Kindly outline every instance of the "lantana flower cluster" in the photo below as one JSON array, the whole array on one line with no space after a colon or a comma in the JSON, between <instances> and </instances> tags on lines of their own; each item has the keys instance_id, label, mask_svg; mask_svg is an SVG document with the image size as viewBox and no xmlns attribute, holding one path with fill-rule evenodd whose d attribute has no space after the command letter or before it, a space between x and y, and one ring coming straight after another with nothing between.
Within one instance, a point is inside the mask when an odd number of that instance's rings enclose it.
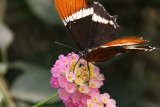
<instances>
[{"instance_id":1,"label":"lantana flower cluster","mask_svg":"<svg viewBox=\"0 0 160 107\"><path fill-rule=\"evenodd\" d=\"M62 55L60 55L58 60L56 62L51 69L52 76L50 82L51 86L58 89L59 98L62 99L65 104L66 107L116 107L116 103L115 100L111 99L109 94L108 93L100 94L99 88L103 85L104 76L100 72L100 68L91 63L89 63L85 60L79 57L80 56L74 53L71 53L66 56Z\"/></svg>"}]
</instances>

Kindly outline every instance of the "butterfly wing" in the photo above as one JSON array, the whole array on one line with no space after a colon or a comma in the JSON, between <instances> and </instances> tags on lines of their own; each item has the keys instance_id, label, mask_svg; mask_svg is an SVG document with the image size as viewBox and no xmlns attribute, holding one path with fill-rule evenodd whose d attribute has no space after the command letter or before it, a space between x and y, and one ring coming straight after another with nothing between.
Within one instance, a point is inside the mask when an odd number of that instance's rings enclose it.
<instances>
[{"instance_id":1,"label":"butterfly wing","mask_svg":"<svg viewBox=\"0 0 160 107\"><path fill-rule=\"evenodd\" d=\"M120 38L107 43L100 46L96 48L89 51L89 55L87 56L90 56L85 59L88 61L104 61L108 60L116 55L123 53L137 52L140 51L150 51L156 48L154 47L152 47L144 45L139 45L139 44L144 42L148 42L148 41L141 38L133 37L123 37L125 38Z\"/></svg>"},{"instance_id":2,"label":"butterfly wing","mask_svg":"<svg viewBox=\"0 0 160 107\"><path fill-rule=\"evenodd\" d=\"M96 47L113 40L116 39L116 35L117 31L119 28L118 24L116 22L117 16L111 16L99 2L93 2L94 13L92 15L92 25L90 29L90 37L89 37L90 39L88 44L87 49L91 49Z\"/></svg>"},{"instance_id":3,"label":"butterfly wing","mask_svg":"<svg viewBox=\"0 0 160 107\"><path fill-rule=\"evenodd\" d=\"M115 35L118 28L118 26L116 23L116 17L113 17L108 14L108 13L101 4L93 0L54 0L56 6L62 20L67 29L70 31L75 42L79 48L80 50L91 49L89 48L94 48L102 44L112 40L115 39Z\"/></svg>"},{"instance_id":4,"label":"butterfly wing","mask_svg":"<svg viewBox=\"0 0 160 107\"><path fill-rule=\"evenodd\" d=\"M66 27L71 33L74 40L76 44L79 48L80 50L84 50L87 45L89 38L89 30L91 27L91 16L93 13L93 9L91 5L92 5L93 1L91 0L54 0L56 7L60 16Z\"/></svg>"}]
</instances>

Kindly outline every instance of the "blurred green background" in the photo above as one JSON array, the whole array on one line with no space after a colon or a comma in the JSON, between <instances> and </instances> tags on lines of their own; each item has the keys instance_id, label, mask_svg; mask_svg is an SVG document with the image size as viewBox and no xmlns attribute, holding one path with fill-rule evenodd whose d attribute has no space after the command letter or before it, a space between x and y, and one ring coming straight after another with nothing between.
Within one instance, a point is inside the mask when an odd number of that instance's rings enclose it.
<instances>
[{"instance_id":1,"label":"blurred green background","mask_svg":"<svg viewBox=\"0 0 160 107\"><path fill-rule=\"evenodd\" d=\"M0 0L0 71L0 107L27 107L39 102L53 95L56 91L55 89L51 88L49 82L51 74L50 73L50 69L59 55L68 53L74 51L65 47L53 43L55 41L76 47L69 33L64 26L58 15L52 0ZM117 107L160 107L160 51L155 51L151 52L145 52L121 55L114 58L106 62L98 63L105 73L106 78L105 85L101 89L102 92L108 92L117 102ZM153 46L160 47L160 0L98 0L101 2L111 15L119 15L117 22L121 27L118 33L118 37L135 35L150 40L149 45ZM64 107L64 105L56 99L56 100L43 107Z\"/></svg>"}]
</instances>

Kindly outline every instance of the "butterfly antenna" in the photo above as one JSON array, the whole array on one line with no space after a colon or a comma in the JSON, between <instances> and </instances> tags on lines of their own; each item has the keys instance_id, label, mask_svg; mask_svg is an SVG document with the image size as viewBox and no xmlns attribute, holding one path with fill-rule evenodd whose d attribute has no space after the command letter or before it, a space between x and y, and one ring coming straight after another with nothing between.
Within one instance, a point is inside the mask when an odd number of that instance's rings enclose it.
<instances>
[{"instance_id":1,"label":"butterfly antenna","mask_svg":"<svg viewBox=\"0 0 160 107\"><path fill-rule=\"evenodd\" d=\"M70 46L60 43L56 41L53 43L60 45L74 50L78 52L79 50L76 49Z\"/></svg>"}]
</instances>

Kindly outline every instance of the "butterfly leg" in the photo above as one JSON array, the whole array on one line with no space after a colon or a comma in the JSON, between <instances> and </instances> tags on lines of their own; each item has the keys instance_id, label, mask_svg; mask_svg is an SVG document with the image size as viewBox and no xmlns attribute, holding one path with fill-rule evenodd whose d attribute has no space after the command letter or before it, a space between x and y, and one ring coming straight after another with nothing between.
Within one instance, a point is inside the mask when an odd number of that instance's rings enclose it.
<instances>
[{"instance_id":1,"label":"butterfly leg","mask_svg":"<svg viewBox=\"0 0 160 107\"><path fill-rule=\"evenodd\" d=\"M91 61L92 64L97 67L100 68L100 71L105 69L103 69L103 68L97 65L92 61ZM92 60L92 57L88 57L91 59Z\"/></svg>"},{"instance_id":2,"label":"butterfly leg","mask_svg":"<svg viewBox=\"0 0 160 107\"><path fill-rule=\"evenodd\" d=\"M87 64L89 75L89 79L88 84L90 80L90 73L89 62L87 62Z\"/></svg>"},{"instance_id":3,"label":"butterfly leg","mask_svg":"<svg viewBox=\"0 0 160 107\"><path fill-rule=\"evenodd\" d=\"M80 57L74 66L73 71L75 74L75 68L79 61L80 61L81 57Z\"/></svg>"}]
</instances>

